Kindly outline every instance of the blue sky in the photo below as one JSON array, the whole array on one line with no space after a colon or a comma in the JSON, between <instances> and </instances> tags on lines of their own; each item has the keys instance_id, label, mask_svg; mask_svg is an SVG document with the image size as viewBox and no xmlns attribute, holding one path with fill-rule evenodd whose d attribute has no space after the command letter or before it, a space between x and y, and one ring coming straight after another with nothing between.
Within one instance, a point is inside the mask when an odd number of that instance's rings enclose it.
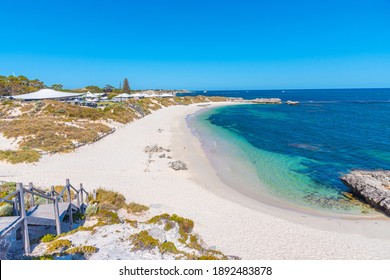
<instances>
[{"instance_id":1,"label":"blue sky","mask_svg":"<svg viewBox=\"0 0 390 280\"><path fill-rule=\"evenodd\" d=\"M61 83L69 89L92 84L103 86L108 83L117 86L126 76L133 88L238 89L332 88L357 87L390 87L390 0L329 0L325 1L291 0L189 1L168 0L130 1L73 1L4 1L1 5L0 75L9 75L13 73L43 80L47 84Z\"/></svg>"}]
</instances>

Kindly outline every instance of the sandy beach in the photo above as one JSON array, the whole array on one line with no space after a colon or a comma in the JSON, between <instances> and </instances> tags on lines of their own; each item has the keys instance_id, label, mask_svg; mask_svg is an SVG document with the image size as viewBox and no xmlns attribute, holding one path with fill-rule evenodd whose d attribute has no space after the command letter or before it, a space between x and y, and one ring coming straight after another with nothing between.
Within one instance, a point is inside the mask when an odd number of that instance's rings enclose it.
<instances>
[{"instance_id":1,"label":"sandy beach","mask_svg":"<svg viewBox=\"0 0 390 280\"><path fill-rule=\"evenodd\" d=\"M186 117L202 109L199 105L194 104L187 106L172 106L155 112L130 124L118 126L116 132L93 144L82 147L71 153L66 154L44 155L39 163L13 165L0 162L0 180L23 182L32 182L39 187L47 187L51 185L64 184L67 177L75 185L82 183L87 190L103 187L123 193L128 201L133 201L147 205L156 213L174 213L195 220L195 232L200 234L206 243L228 255L235 255L245 259L390 259L390 226L387 218L372 219L321 217L287 209L283 209L261 203L236 191L223 183L208 160L197 137L193 135L186 122ZM169 150L162 159L156 153L150 158L144 151L145 146L156 144ZM188 170L175 171L168 167L168 162L182 159L188 166ZM215 103L211 106L223 106L227 103Z\"/></svg>"}]
</instances>

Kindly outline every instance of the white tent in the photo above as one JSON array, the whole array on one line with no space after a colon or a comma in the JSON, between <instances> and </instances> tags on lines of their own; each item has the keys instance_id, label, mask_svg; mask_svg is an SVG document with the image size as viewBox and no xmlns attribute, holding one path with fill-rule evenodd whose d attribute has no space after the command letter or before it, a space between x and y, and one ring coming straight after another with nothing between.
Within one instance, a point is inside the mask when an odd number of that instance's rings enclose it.
<instances>
[{"instance_id":1,"label":"white tent","mask_svg":"<svg viewBox=\"0 0 390 280\"><path fill-rule=\"evenodd\" d=\"M174 95L169 93L164 93L159 96L161 97L174 97Z\"/></svg>"},{"instance_id":2,"label":"white tent","mask_svg":"<svg viewBox=\"0 0 390 280\"><path fill-rule=\"evenodd\" d=\"M86 98L94 98L98 97L94 94L89 92L83 96Z\"/></svg>"},{"instance_id":3,"label":"white tent","mask_svg":"<svg viewBox=\"0 0 390 280\"><path fill-rule=\"evenodd\" d=\"M143 98L147 96L146 94L138 93L134 93L136 94L131 94L131 97L138 98Z\"/></svg>"},{"instance_id":4,"label":"white tent","mask_svg":"<svg viewBox=\"0 0 390 280\"><path fill-rule=\"evenodd\" d=\"M122 98L124 99L127 98L125 99L130 98L133 97L131 95L126 93L121 93L123 94L120 94L114 97L117 98Z\"/></svg>"},{"instance_id":5,"label":"white tent","mask_svg":"<svg viewBox=\"0 0 390 280\"><path fill-rule=\"evenodd\" d=\"M53 99L59 100L62 99L74 98L83 95L82 93L62 92L51 89L43 89L36 92L25 94L13 96L14 99L18 99L28 101L34 100Z\"/></svg>"}]
</instances>

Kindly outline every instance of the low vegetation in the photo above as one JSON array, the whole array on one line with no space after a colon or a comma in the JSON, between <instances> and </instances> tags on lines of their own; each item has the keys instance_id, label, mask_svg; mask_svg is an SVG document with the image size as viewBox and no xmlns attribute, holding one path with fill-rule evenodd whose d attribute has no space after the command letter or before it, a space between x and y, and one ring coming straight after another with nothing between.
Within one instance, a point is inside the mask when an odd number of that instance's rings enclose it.
<instances>
[{"instance_id":1,"label":"low vegetation","mask_svg":"<svg viewBox=\"0 0 390 280\"><path fill-rule=\"evenodd\" d=\"M132 242L133 246L133 251L144 250L150 250L158 246L159 246L159 241L151 236L150 236L146 230L144 230L140 232L131 236L130 237L130 241Z\"/></svg>"},{"instance_id":2,"label":"low vegetation","mask_svg":"<svg viewBox=\"0 0 390 280\"><path fill-rule=\"evenodd\" d=\"M5 204L0 206L0 217L7 216L13 216L14 213L14 209L12 205L10 204Z\"/></svg>"},{"instance_id":3,"label":"low vegetation","mask_svg":"<svg viewBox=\"0 0 390 280\"><path fill-rule=\"evenodd\" d=\"M70 241L66 239L58 239L53 241L52 240L49 244L48 242L47 250L49 253L53 253L53 252L65 250L71 247L72 245Z\"/></svg>"},{"instance_id":4,"label":"low vegetation","mask_svg":"<svg viewBox=\"0 0 390 280\"><path fill-rule=\"evenodd\" d=\"M56 239L56 235L51 234L47 234L41 238L41 242L48 243L55 240Z\"/></svg>"},{"instance_id":5,"label":"low vegetation","mask_svg":"<svg viewBox=\"0 0 390 280\"><path fill-rule=\"evenodd\" d=\"M11 100L0 100L0 131L6 138L17 139L19 148L15 150L0 151L0 160L15 164L24 162L29 163L39 161L42 153L62 153L71 151L82 145L94 142L112 131L111 122L126 124L167 106L182 105L213 101L227 101L222 97L212 97L197 96L193 97L152 98L136 99L131 99L125 102L101 102L98 108L91 108L68 103L48 100L32 102L23 102Z\"/></svg>"},{"instance_id":6,"label":"low vegetation","mask_svg":"<svg viewBox=\"0 0 390 280\"><path fill-rule=\"evenodd\" d=\"M99 239L107 237L108 234L119 234L117 239L110 239L118 245L127 243L129 247L129 252L134 252L142 255L145 251L149 254L156 254L168 259L210 260L217 259L222 260L228 258L220 252L209 249L204 245L199 236L192 233L194 226L194 222L189 219L181 217L175 214L164 213L153 217L146 221L142 221L119 218L118 213L124 213L123 210L128 210L131 214L138 213L143 213L148 210L148 207L132 202L127 204L124 196L117 192L101 188L96 193L96 198L87 209L88 215L82 216L89 222L90 226L81 226L69 232L65 232L60 235L47 234L40 239L45 249L42 253L42 257L33 257L37 259L54 259L65 256L69 256L73 259L88 258L99 251ZM92 244L86 241L80 241L80 237L85 236L84 234L75 236L76 233L89 231L91 238L96 238ZM164 232L168 232L173 231L165 235L166 240L161 242L162 238L157 236L164 236ZM132 234L126 238L121 235L127 231Z\"/></svg>"},{"instance_id":7,"label":"low vegetation","mask_svg":"<svg viewBox=\"0 0 390 280\"><path fill-rule=\"evenodd\" d=\"M127 205L127 211L128 213L139 214L144 212L150 209L148 208L150 207L133 202L132 202Z\"/></svg>"},{"instance_id":8,"label":"low vegetation","mask_svg":"<svg viewBox=\"0 0 390 280\"><path fill-rule=\"evenodd\" d=\"M76 246L78 247L74 247L67 250L66 251L65 253L70 254L91 255L90 254L96 253L99 250L94 246Z\"/></svg>"}]
</instances>

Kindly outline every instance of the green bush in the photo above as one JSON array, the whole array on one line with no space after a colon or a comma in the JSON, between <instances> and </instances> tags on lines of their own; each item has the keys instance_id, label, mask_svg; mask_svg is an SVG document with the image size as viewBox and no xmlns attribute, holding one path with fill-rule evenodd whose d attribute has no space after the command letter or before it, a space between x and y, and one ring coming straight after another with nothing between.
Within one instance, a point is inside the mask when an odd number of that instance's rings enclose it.
<instances>
[{"instance_id":1,"label":"green bush","mask_svg":"<svg viewBox=\"0 0 390 280\"><path fill-rule=\"evenodd\" d=\"M51 253L55 251L69 248L72 245L70 241L66 239L58 239L53 241L48 244L47 251Z\"/></svg>"},{"instance_id":2,"label":"green bush","mask_svg":"<svg viewBox=\"0 0 390 280\"><path fill-rule=\"evenodd\" d=\"M96 204L91 204L87 206L85 213L86 216L95 215L98 211L98 205Z\"/></svg>"},{"instance_id":3,"label":"green bush","mask_svg":"<svg viewBox=\"0 0 390 280\"><path fill-rule=\"evenodd\" d=\"M94 246L77 246L79 247L74 247L67 250L66 249L66 253L70 254L74 254L89 255L97 252L98 249Z\"/></svg>"},{"instance_id":4,"label":"green bush","mask_svg":"<svg viewBox=\"0 0 390 280\"><path fill-rule=\"evenodd\" d=\"M175 254L179 253L179 252L174 244L175 243L169 242L165 242L159 246L159 249L162 254L167 252L170 253Z\"/></svg>"},{"instance_id":5,"label":"green bush","mask_svg":"<svg viewBox=\"0 0 390 280\"><path fill-rule=\"evenodd\" d=\"M0 217L7 216L13 216L14 210L12 205L10 204L7 204L0 206Z\"/></svg>"},{"instance_id":6,"label":"green bush","mask_svg":"<svg viewBox=\"0 0 390 280\"><path fill-rule=\"evenodd\" d=\"M56 239L56 235L51 234L47 234L41 238L41 242L48 243Z\"/></svg>"},{"instance_id":7,"label":"green bush","mask_svg":"<svg viewBox=\"0 0 390 280\"><path fill-rule=\"evenodd\" d=\"M151 236L150 236L146 230L144 230L135 235L130 236L130 240L134 246L133 251L142 250L146 250L146 249L150 250L158 246L159 246L159 241Z\"/></svg>"}]
</instances>

